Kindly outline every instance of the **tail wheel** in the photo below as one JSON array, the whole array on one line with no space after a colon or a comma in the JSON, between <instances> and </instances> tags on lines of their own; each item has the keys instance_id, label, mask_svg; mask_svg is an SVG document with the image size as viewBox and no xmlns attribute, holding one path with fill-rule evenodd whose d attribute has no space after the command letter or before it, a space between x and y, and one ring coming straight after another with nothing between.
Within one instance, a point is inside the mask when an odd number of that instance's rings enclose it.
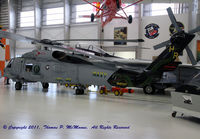
<instances>
[{"instance_id":1,"label":"tail wheel","mask_svg":"<svg viewBox=\"0 0 200 139\"><path fill-rule=\"evenodd\" d=\"M151 85L148 85L144 87L143 90L145 94L154 94L155 92L155 87Z\"/></svg>"},{"instance_id":2,"label":"tail wheel","mask_svg":"<svg viewBox=\"0 0 200 139\"><path fill-rule=\"evenodd\" d=\"M131 24L133 19L132 16L133 15L129 15L128 19L128 23Z\"/></svg>"},{"instance_id":3,"label":"tail wheel","mask_svg":"<svg viewBox=\"0 0 200 139\"><path fill-rule=\"evenodd\" d=\"M116 0L116 5L119 10L121 6L120 7L120 3L119 0Z\"/></svg>"},{"instance_id":4,"label":"tail wheel","mask_svg":"<svg viewBox=\"0 0 200 139\"><path fill-rule=\"evenodd\" d=\"M95 22L94 21L95 16L92 12L91 17L91 22Z\"/></svg>"},{"instance_id":5,"label":"tail wheel","mask_svg":"<svg viewBox=\"0 0 200 139\"><path fill-rule=\"evenodd\" d=\"M119 96L120 94L119 90L115 90L114 93L115 96Z\"/></svg>"}]
</instances>

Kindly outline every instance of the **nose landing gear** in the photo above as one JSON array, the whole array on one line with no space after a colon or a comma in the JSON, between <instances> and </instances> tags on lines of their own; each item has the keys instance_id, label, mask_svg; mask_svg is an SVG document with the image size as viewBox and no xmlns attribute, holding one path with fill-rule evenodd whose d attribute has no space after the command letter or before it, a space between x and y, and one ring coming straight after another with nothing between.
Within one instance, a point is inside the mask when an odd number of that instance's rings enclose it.
<instances>
[{"instance_id":1,"label":"nose landing gear","mask_svg":"<svg viewBox=\"0 0 200 139\"><path fill-rule=\"evenodd\" d=\"M48 83L42 83L43 89L48 89L49 85Z\"/></svg>"},{"instance_id":2,"label":"nose landing gear","mask_svg":"<svg viewBox=\"0 0 200 139\"><path fill-rule=\"evenodd\" d=\"M84 93L85 87L82 85L77 85L76 87L75 94L78 95L83 95Z\"/></svg>"},{"instance_id":3,"label":"nose landing gear","mask_svg":"<svg viewBox=\"0 0 200 139\"><path fill-rule=\"evenodd\" d=\"M16 82L15 85L15 89L17 90L21 90L22 86L22 83L20 82Z\"/></svg>"}]
</instances>

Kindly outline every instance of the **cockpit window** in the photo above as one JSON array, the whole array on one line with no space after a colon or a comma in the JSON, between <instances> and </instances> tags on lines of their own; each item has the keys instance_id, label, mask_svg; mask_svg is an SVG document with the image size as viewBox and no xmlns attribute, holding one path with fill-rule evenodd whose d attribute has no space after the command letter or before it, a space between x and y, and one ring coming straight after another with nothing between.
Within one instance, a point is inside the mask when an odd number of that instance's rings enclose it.
<instances>
[{"instance_id":1,"label":"cockpit window","mask_svg":"<svg viewBox=\"0 0 200 139\"><path fill-rule=\"evenodd\" d=\"M32 72L33 64L31 63L27 64L25 66L25 71L28 72Z\"/></svg>"},{"instance_id":2,"label":"cockpit window","mask_svg":"<svg viewBox=\"0 0 200 139\"><path fill-rule=\"evenodd\" d=\"M11 65L13 61L13 59L11 59L7 66L7 68L11 68Z\"/></svg>"}]
</instances>

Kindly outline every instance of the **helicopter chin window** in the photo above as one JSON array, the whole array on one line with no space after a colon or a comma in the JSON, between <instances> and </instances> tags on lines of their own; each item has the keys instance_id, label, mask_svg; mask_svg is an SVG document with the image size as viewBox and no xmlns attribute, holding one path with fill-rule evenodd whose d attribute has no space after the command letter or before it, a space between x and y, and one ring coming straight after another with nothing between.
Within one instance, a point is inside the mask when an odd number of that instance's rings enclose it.
<instances>
[{"instance_id":1,"label":"helicopter chin window","mask_svg":"<svg viewBox=\"0 0 200 139\"><path fill-rule=\"evenodd\" d=\"M28 72L32 72L33 64L26 64L25 67L25 71Z\"/></svg>"}]
</instances>

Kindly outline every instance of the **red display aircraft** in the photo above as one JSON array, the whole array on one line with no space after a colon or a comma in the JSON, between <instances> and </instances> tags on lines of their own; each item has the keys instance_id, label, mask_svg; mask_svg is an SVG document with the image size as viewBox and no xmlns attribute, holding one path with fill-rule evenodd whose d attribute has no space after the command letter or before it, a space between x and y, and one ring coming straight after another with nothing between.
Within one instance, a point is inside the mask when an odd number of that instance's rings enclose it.
<instances>
[{"instance_id":1,"label":"red display aircraft","mask_svg":"<svg viewBox=\"0 0 200 139\"><path fill-rule=\"evenodd\" d=\"M132 16L130 15L128 16L124 10L124 9L134 5L144 0L133 0L135 1L131 4L123 8L122 5L122 1L120 0L103 0L103 2L101 3L97 3L96 5L88 0L82 0L84 1L95 7L97 12L96 14L92 13L90 17L91 18L91 22L93 22L95 18L100 18L102 23L102 27L103 29L105 25L111 21L113 20L111 19L123 19L128 20L128 23L131 24L132 22ZM119 11L122 10L125 16L122 15L117 12ZM85 16L83 17L87 17L89 16Z\"/></svg>"}]
</instances>

